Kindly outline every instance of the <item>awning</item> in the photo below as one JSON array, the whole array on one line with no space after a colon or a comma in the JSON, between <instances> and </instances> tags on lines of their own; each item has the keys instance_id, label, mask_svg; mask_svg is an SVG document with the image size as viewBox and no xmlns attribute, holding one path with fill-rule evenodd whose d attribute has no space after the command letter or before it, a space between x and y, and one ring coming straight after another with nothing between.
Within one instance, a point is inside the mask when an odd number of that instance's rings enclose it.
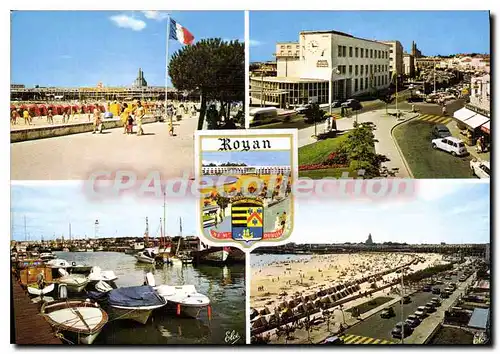
<instances>
[{"instance_id":1,"label":"awning","mask_svg":"<svg viewBox=\"0 0 500 354\"><path fill-rule=\"evenodd\" d=\"M482 131L488 134L490 134L490 121L488 121L488 122L482 125L481 128Z\"/></svg>"},{"instance_id":2,"label":"awning","mask_svg":"<svg viewBox=\"0 0 500 354\"><path fill-rule=\"evenodd\" d=\"M473 129L475 129L490 121L490 118L479 114L477 114L474 116L464 121L464 123Z\"/></svg>"},{"instance_id":3,"label":"awning","mask_svg":"<svg viewBox=\"0 0 500 354\"><path fill-rule=\"evenodd\" d=\"M459 110L454 112L453 115L454 118L462 122L463 122L471 118L475 115L478 114L464 107Z\"/></svg>"}]
</instances>

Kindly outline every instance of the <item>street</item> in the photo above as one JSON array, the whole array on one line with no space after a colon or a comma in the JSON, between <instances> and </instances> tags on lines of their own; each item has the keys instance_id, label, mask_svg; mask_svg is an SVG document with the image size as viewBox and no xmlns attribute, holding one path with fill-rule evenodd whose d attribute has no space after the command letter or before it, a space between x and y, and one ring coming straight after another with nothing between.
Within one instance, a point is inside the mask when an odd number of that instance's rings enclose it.
<instances>
[{"instance_id":1,"label":"street","mask_svg":"<svg viewBox=\"0 0 500 354\"><path fill-rule=\"evenodd\" d=\"M398 302L391 306L394 310L395 314L393 317L386 319L380 317L380 311L365 320L360 322L347 330L344 334L346 338L346 344L361 344L361 342L366 343L360 337L379 339L399 343L401 339L393 338L391 332L397 322L401 322L401 317L405 320L408 316L413 314L419 306L423 306L434 297L438 297L440 296L429 292L418 291L411 295L411 303L403 305L403 316L401 316L401 307ZM442 290L447 286L446 283L455 283L459 285L458 279L462 273L459 272L457 276L452 276L450 280L444 280L445 284L433 285L432 288L437 287ZM424 326L427 324L425 318L419 326ZM359 336L357 341L355 336ZM411 336L408 337L408 341L411 337ZM441 299L442 301L447 299Z\"/></svg>"},{"instance_id":2,"label":"street","mask_svg":"<svg viewBox=\"0 0 500 354\"><path fill-rule=\"evenodd\" d=\"M194 157L194 133L198 121L197 117L192 117L174 123L176 136L169 136L167 123L153 123L144 125L144 136L124 135L122 128L105 130L103 134L82 133L52 138L11 143L11 180L65 180L72 179L83 180L88 178L91 173L100 170L113 172L119 169L140 173L139 179L146 176L151 170L158 170L163 178L181 177L184 172L192 173Z\"/></svg>"}]
</instances>

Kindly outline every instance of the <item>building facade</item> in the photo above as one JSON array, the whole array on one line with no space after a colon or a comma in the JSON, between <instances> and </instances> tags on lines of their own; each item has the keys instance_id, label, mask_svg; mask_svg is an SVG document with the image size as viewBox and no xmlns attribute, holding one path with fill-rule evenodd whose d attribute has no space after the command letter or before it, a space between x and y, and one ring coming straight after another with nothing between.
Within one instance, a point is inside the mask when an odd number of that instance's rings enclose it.
<instances>
[{"instance_id":1,"label":"building facade","mask_svg":"<svg viewBox=\"0 0 500 354\"><path fill-rule=\"evenodd\" d=\"M414 58L411 54L405 53L403 55L403 62L404 70L404 74L409 77L414 77L415 75L415 63Z\"/></svg>"},{"instance_id":2,"label":"building facade","mask_svg":"<svg viewBox=\"0 0 500 354\"><path fill-rule=\"evenodd\" d=\"M404 74L403 57L403 47L401 43L396 40L391 41L382 41L380 42L391 46L389 52L389 65L390 73Z\"/></svg>"},{"instance_id":3,"label":"building facade","mask_svg":"<svg viewBox=\"0 0 500 354\"><path fill-rule=\"evenodd\" d=\"M264 175L290 175L291 171L291 166L203 166L202 171L203 175L232 175L230 174L239 175L251 174Z\"/></svg>"},{"instance_id":4,"label":"building facade","mask_svg":"<svg viewBox=\"0 0 500 354\"><path fill-rule=\"evenodd\" d=\"M299 42L278 43L276 48L277 72L277 77L272 78L264 77L259 78L255 77L250 78L252 101L261 102L265 105L292 106L311 102L328 103L330 80L333 99L341 100L352 97L373 93L389 86L391 77L389 63L389 56L390 46L384 43L354 37L348 34L335 31L307 31L299 33Z\"/></svg>"}]
</instances>

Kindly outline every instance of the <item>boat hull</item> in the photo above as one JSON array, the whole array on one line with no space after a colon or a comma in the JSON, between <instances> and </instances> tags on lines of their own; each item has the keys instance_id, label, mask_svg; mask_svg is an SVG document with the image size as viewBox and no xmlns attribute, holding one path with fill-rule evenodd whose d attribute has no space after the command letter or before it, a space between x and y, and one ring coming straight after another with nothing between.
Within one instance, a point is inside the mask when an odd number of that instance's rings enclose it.
<instances>
[{"instance_id":1,"label":"boat hull","mask_svg":"<svg viewBox=\"0 0 500 354\"><path fill-rule=\"evenodd\" d=\"M112 320L132 320L138 322L142 324L146 324L151 315L153 309L135 309L111 306L111 311Z\"/></svg>"},{"instance_id":2,"label":"boat hull","mask_svg":"<svg viewBox=\"0 0 500 354\"><path fill-rule=\"evenodd\" d=\"M28 286L27 289L29 294L38 296L43 295L49 294L50 293L54 290L55 286L54 284L50 284L42 289L36 288L32 286Z\"/></svg>"},{"instance_id":3,"label":"boat hull","mask_svg":"<svg viewBox=\"0 0 500 354\"><path fill-rule=\"evenodd\" d=\"M224 264L228 261L229 252L222 247L211 247L211 248L203 250L198 251L194 253L194 257L197 263L204 264Z\"/></svg>"}]
</instances>

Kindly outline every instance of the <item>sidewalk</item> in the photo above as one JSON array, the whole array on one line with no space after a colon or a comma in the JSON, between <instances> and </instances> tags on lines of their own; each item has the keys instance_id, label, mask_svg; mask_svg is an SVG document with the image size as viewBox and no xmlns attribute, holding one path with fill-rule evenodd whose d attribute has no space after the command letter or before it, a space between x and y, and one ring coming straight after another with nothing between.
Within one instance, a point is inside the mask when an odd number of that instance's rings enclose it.
<instances>
[{"instance_id":1,"label":"sidewalk","mask_svg":"<svg viewBox=\"0 0 500 354\"><path fill-rule=\"evenodd\" d=\"M465 145L467 150L470 154L473 157L478 160L489 161L490 161L490 152L482 153L478 153L476 150L476 146L470 146L466 144ZM454 120L453 120L447 124L447 128L451 131L452 136L462 139L462 135L461 135L459 130L456 125Z\"/></svg>"}]
</instances>

